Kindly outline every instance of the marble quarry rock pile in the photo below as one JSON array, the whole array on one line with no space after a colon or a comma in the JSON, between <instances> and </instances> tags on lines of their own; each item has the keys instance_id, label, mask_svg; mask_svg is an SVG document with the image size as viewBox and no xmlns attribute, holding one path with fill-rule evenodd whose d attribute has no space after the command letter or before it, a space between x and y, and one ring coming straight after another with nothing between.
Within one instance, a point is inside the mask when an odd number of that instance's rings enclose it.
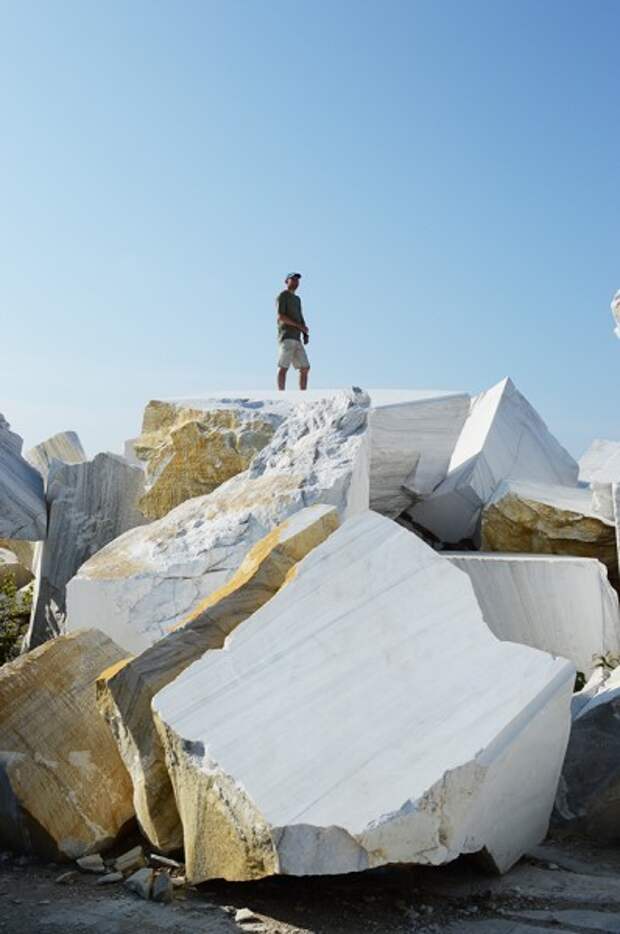
<instances>
[{"instance_id":1,"label":"marble quarry rock pile","mask_svg":"<svg viewBox=\"0 0 620 934\"><path fill-rule=\"evenodd\" d=\"M33 601L32 617L26 639L26 648L33 648L64 630L66 618L66 585L88 558L124 532L146 521L136 507L143 490L144 473L117 455L100 453L91 461L68 463L53 460L49 469L46 494L49 514L47 539L42 546Z\"/></svg>"},{"instance_id":2,"label":"marble quarry rock pile","mask_svg":"<svg viewBox=\"0 0 620 934\"><path fill-rule=\"evenodd\" d=\"M577 465L508 378L481 394L416 390L317 390L309 392L228 392L147 404L140 436L127 443L125 457L102 453L88 461L76 434L62 431L22 456L22 441L0 420L0 570L22 585L34 576L34 603L23 655L0 668L0 844L57 859L84 857L109 849L132 820L159 855L183 849L188 881L345 873L396 863L444 864L463 854L478 854L502 873L545 836L553 803L556 827L620 838L615 771L615 667L620 661L619 564L620 442L597 441ZM574 694L576 671L589 682Z\"/></svg>"},{"instance_id":3,"label":"marble quarry rock pile","mask_svg":"<svg viewBox=\"0 0 620 934\"><path fill-rule=\"evenodd\" d=\"M481 512L503 480L524 479L537 482L576 486L579 466L552 435L538 414L508 378L473 399L469 415L452 453L446 476L427 500L408 511L412 519L431 532L441 541L455 544L464 539L477 540Z\"/></svg>"},{"instance_id":4,"label":"marble quarry rock pile","mask_svg":"<svg viewBox=\"0 0 620 934\"><path fill-rule=\"evenodd\" d=\"M578 671L589 677L602 656L620 656L620 618L618 596L609 583L605 568L597 559L568 556L521 554L502 554L457 552L445 553L453 565L468 574L486 622L498 639L525 644L572 660Z\"/></svg>"},{"instance_id":5,"label":"marble quarry rock pile","mask_svg":"<svg viewBox=\"0 0 620 934\"><path fill-rule=\"evenodd\" d=\"M85 563L67 587L68 629L96 626L105 632L128 652L137 654L162 637L203 599L223 585L237 570L249 548L281 522L305 506L321 503L335 506L343 518L368 508L368 396L359 390L297 407L282 424L269 443L254 459L249 469L228 480L211 493L185 501L160 520L125 533Z\"/></svg>"},{"instance_id":6,"label":"marble quarry rock pile","mask_svg":"<svg viewBox=\"0 0 620 934\"><path fill-rule=\"evenodd\" d=\"M52 859L74 859L109 846L133 815L131 783L107 726L97 711L95 699L95 679L102 669L122 658L122 651L103 634L94 630L87 630L54 640L0 667L0 846L22 852L40 854Z\"/></svg>"},{"instance_id":7,"label":"marble quarry rock pile","mask_svg":"<svg viewBox=\"0 0 620 934\"><path fill-rule=\"evenodd\" d=\"M21 454L23 442L19 436L11 431L8 423L0 413L0 538L33 541L45 539L47 528L47 513L41 474L27 462Z\"/></svg>"},{"instance_id":8,"label":"marble quarry rock pile","mask_svg":"<svg viewBox=\"0 0 620 934\"><path fill-rule=\"evenodd\" d=\"M143 832L154 847L163 852L174 851L183 845L182 830L160 740L154 726L150 707L153 696L208 650L220 648L231 631L265 603L278 591L298 562L338 527L338 512L333 506L315 505L302 510L278 526L251 548L235 575L226 585L202 601L166 636L135 658L130 658L102 673L98 683L98 704L116 739L119 750L133 780L136 816Z\"/></svg>"},{"instance_id":9,"label":"marble quarry rock pile","mask_svg":"<svg viewBox=\"0 0 620 934\"><path fill-rule=\"evenodd\" d=\"M172 402L151 401L145 409L141 436L133 442L133 452L145 465L146 477L145 492L140 501L140 508L146 517L153 519L161 518L173 508L189 498L209 493L225 481L248 468L252 459L271 439L275 430L283 422L284 414L282 406L266 403L250 404L221 400L199 409Z\"/></svg>"},{"instance_id":10,"label":"marble quarry rock pile","mask_svg":"<svg viewBox=\"0 0 620 934\"><path fill-rule=\"evenodd\" d=\"M598 558L607 568L611 581L618 584L618 558L615 523L612 519L602 516L593 510L591 491L587 488L552 485L510 480L500 486L484 510L482 520L482 549L490 551L566 555Z\"/></svg>"},{"instance_id":11,"label":"marble quarry rock pile","mask_svg":"<svg viewBox=\"0 0 620 934\"><path fill-rule=\"evenodd\" d=\"M212 878L247 880L274 874L309 875L352 872L387 864L416 862L434 865L482 850L503 872L545 834L570 727L569 706L574 677L574 665L521 645L497 641L485 624L468 578L410 532L370 511L347 521L300 563L290 583L228 637L222 651L209 651L152 699L183 826L187 877L196 882Z\"/></svg>"}]
</instances>

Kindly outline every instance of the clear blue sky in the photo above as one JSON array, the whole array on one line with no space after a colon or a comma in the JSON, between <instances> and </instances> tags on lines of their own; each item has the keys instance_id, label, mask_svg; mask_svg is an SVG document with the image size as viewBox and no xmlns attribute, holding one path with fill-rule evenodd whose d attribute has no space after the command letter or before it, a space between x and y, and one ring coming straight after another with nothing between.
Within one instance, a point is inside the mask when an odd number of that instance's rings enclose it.
<instances>
[{"instance_id":1,"label":"clear blue sky","mask_svg":"<svg viewBox=\"0 0 620 934\"><path fill-rule=\"evenodd\" d=\"M0 0L0 409L29 445L60 429L77 428L88 450L119 449L123 439L137 433L147 399L230 388L271 388L275 375L274 296L291 267L304 273L302 297L311 328L312 386L349 385L480 390L509 374L575 456L596 436L620 439L620 343L613 335L609 301L620 284L619 218L620 170L620 4L615 0L422 0L220 1Z\"/></svg>"}]
</instances>

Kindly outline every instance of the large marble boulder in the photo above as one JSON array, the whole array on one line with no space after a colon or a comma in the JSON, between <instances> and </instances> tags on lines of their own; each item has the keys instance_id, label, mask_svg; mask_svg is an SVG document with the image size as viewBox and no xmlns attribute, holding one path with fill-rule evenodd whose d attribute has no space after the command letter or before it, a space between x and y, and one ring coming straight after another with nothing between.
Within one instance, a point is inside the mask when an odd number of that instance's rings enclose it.
<instances>
[{"instance_id":1,"label":"large marble boulder","mask_svg":"<svg viewBox=\"0 0 620 934\"><path fill-rule=\"evenodd\" d=\"M0 667L0 845L14 850L36 854L49 859L74 859L108 847L133 815L131 782L107 726L97 710L95 699L95 679L101 670L122 658L122 652L111 640L94 629L56 639Z\"/></svg>"},{"instance_id":2,"label":"large marble boulder","mask_svg":"<svg viewBox=\"0 0 620 934\"><path fill-rule=\"evenodd\" d=\"M275 594L285 582L299 560L324 540L338 526L338 513L334 507L315 505L302 510L274 529L252 547L233 578L223 587L200 602L173 631L135 658L131 658L103 673L98 682L98 705L111 728L134 785L134 806L141 829L152 845L162 852L174 851L183 845L182 830L160 740L153 723L150 704L153 696L209 649L221 648L227 635Z\"/></svg>"},{"instance_id":3,"label":"large marble boulder","mask_svg":"<svg viewBox=\"0 0 620 934\"><path fill-rule=\"evenodd\" d=\"M343 392L330 399L299 406L282 424L268 445L255 458L250 469L234 477L209 494L186 501L159 520L121 536L84 564L68 586L68 627L77 629L88 623L104 630L130 653L138 654L163 636L201 600L226 583L240 565L250 547L281 522L305 506L322 503L335 506L343 518L368 508L368 396L360 391Z\"/></svg>"},{"instance_id":4,"label":"large marble boulder","mask_svg":"<svg viewBox=\"0 0 620 934\"><path fill-rule=\"evenodd\" d=\"M77 433L73 431L65 431L56 434L45 441L37 445L24 454L25 459L38 470L46 481L50 467L54 460L69 464L81 463L88 460Z\"/></svg>"},{"instance_id":5,"label":"large marble boulder","mask_svg":"<svg viewBox=\"0 0 620 934\"><path fill-rule=\"evenodd\" d=\"M146 517L153 519L159 518L187 499L209 493L225 481L247 469L256 453L264 448L283 419L285 413L275 405L248 403L244 401L213 400L200 409L173 402L151 401L145 409L141 436L133 442L134 452L146 465L145 491L139 506Z\"/></svg>"},{"instance_id":6,"label":"large marble boulder","mask_svg":"<svg viewBox=\"0 0 620 934\"><path fill-rule=\"evenodd\" d=\"M22 457L21 452L23 443L21 438L12 431L4 418L0 413L0 538L33 541L45 539L47 528L47 514L42 475Z\"/></svg>"},{"instance_id":7,"label":"large marble boulder","mask_svg":"<svg viewBox=\"0 0 620 934\"><path fill-rule=\"evenodd\" d=\"M611 483L615 481L620 481L620 442L602 439L595 439L579 461L579 480L588 483Z\"/></svg>"},{"instance_id":8,"label":"large marble boulder","mask_svg":"<svg viewBox=\"0 0 620 934\"><path fill-rule=\"evenodd\" d=\"M501 872L509 868L527 848L544 838L568 736L574 665L525 646L497 641L484 622L468 577L400 525L371 511L350 519L298 565L294 577L273 598L231 634L220 651L208 651L152 700L183 825L187 876L195 882L218 877L244 881L274 874L309 875L344 873L395 863L442 864L464 853L484 852Z\"/></svg>"},{"instance_id":9,"label":"large marble boulder","mask_svg":"<svg viewBox=\"0 0 620 934\"><path fill-rule=\"evenodd\" d=\"M482 547L484 551L566 555L597 558L607 567L610 582L618 584L618 558L616 544L616 533L614 521L597 513L592 506L592 494L588 488L558 486L518 481L511 481L501 485L484 510L482 520Z\"/></svg>"},{"instance_id":10,"label":"large marble boulder","mask_svg":"<svg viewBox=\"0 0 620 934\"><path fill-rule=\"evenodd\" d=\"M428 499L412 508L409 513L414 521L431 532L441 541L451 543L477 538L481 511L502 481L508 479L526 479L537 482L576 486L579 466L552 435L539 415L508 378L472 400L471 410L451 457L446 477Z\"/></svg>"},{"instance_id":11,"label":"large marble boulder","mask_svg":"<svg viewBox=\"0 0 620 934\"><path fill-rule=\"evenodd\" d=\"M47 496L49 512L48 536L41 549L30 624L25 641L25 648L33 648L64 631L66 616L66 585L86 560L124 532L146 522L136 505L143 491L144 472L128 464L119 456L102 452L91 461L71 464L53 461L47 480Z\"/></svg>"},{"instance_id":12,"label":"large marble boulder","mask_svg":"<svg viewBox=\"0 0 620 934\"><path fill-rule=\"evenodd\" d=\"M620 667L616 669L591 698L577 709L559 783L553 818L555 830L589 836L599 841L620 841L620 757L618 750L620 743Z\"/></svg>"},{"instance_id":13,"label":"large marble boulder","mask_svg":"<svg viewBox=\"0 0 620 934\"><path fill-rule=\"evenodd\" d=\"M548 555L497 554L457 552L445 555L456 567L468 574L486 622L498 639L525 644L570 659L579 671L589 677L604 655L620 655L620 617L617 594L609 583L606 569L599 561L589 558Z\"/></svg>"},{"instance_id":14,"label":"large marble boulder","mask_svg":"<svg viewBox=\"0 0 620 934\"><path fill-rule=\"evenodd\" d=\"M394 518L413 503L428 496L445 476L452 452L468 414L470 398L467 393L435 390L399 390L371 389L367 391L371 401L369 418L370 434L370 505L374 510ZM283 418L292 413L297 406L337 397L340 390L318 389L306 391L230 391L199 399L176 400L175 406L208 412L224 407L243 408L274 418Z\"/></svg>"}]
</instances>

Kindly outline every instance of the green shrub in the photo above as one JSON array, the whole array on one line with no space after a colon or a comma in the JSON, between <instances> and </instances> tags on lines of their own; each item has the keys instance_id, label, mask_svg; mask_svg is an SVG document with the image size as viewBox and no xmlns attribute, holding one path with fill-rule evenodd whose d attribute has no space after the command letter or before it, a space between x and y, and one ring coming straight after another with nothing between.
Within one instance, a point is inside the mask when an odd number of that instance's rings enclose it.
<instances>
[{"instance_id":1,"label":"green shrub","mask_svg":"<svg viewBox=\"0 0 620 934\"><path fill-rule=\"evenodd\" d=\"M5 580L0 583L0 665L14 658L19 654L21 641L25 634L32 604L32 589L31 585L21 591L17 590L14 574L9 574Z\"/></svg>"}]
</instances>

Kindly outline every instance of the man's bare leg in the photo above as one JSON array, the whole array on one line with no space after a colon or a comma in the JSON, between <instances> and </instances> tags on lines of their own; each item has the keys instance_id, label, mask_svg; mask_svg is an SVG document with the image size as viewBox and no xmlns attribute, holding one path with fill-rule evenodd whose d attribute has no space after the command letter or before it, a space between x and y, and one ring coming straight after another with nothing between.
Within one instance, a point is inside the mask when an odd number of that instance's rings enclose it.
<instances>
[{"instance_id":1,"label":"man's bare leg","mask_svg":"<svg viewBox=\"0 0 620 934\"><path fill-rule=\"evenodd\" d=\"M309 368L302 368L299 372L299 386L300 390L306 390L307 388Z\"/></svg>"},{"instance_id":2,"label":"man's bare leg","mask_svg":"<svg viewBox=\"0 0 620 934\"><path fill-rule=\"evenodd\" d=\"M287 369L282 367L278 368L277 380L278 390L285 390L286 385Z\"/></svg>"}]
</instances>

